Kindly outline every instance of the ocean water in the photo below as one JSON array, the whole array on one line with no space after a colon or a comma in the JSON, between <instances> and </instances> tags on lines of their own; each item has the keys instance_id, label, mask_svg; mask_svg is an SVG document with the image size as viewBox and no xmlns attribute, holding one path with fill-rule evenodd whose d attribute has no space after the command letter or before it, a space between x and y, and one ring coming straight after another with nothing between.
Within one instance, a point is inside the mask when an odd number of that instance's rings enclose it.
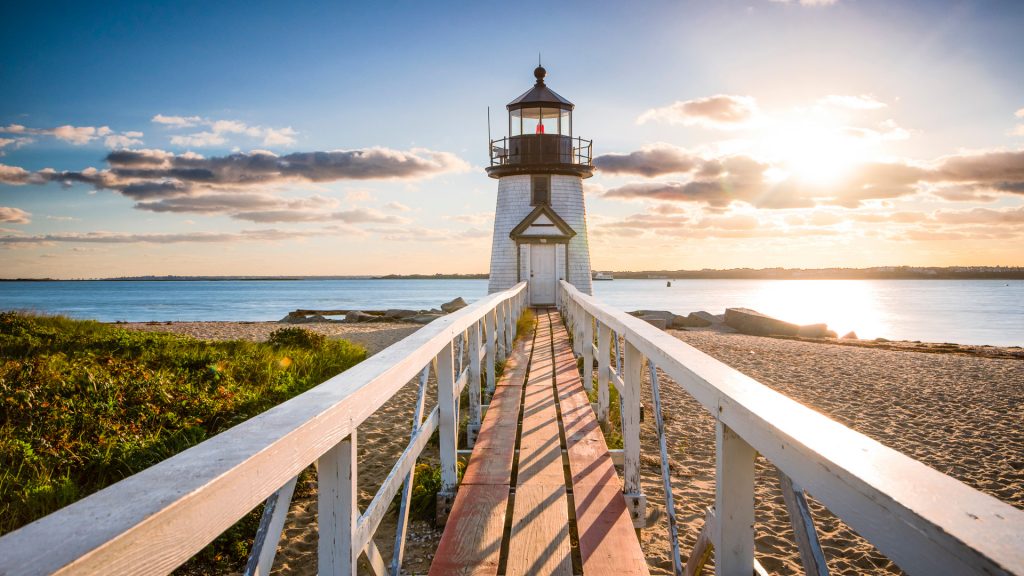
<instances>
[{"instance_id":1,"label":"ocean water","mask_svg":"<svg viewBox=\"0 0 1024 576\"><path fill-rule=\"evenodd\" d=\"M627 311L639 309L665 309L681 314L702 310L720 314L728 307L747 307L797 324L826 323L841 335L852 330L861 338L884 338L970 344L1024 345L1024 280L674 280L669 288L664 280L621 280L594 283L594 295L611 305ZM146 281L0 282L0 309L30 310L107 321L176 321L219 320L254 321L278 320L294 309L428 309L459 296L471 302L486 294L487 280L286 280L278 281Z\"/></svg>"}]
</instances>

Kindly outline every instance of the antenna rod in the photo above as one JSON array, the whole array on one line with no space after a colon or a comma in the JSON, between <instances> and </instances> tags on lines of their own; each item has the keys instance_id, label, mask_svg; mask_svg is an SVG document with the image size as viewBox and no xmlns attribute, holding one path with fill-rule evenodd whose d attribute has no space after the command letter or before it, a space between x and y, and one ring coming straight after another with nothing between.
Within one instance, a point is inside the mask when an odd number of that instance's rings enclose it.
<instances>
[{"instance_id":1,"label":"antenna rod","mask_svg":"<svg viewBox=\"0 0 1024 576\"><path fill-rule=\"evenodd\" d=\"M488 138L488 146L490 150L490 148L492 141L491 132L490 109L488 105L487 110L487 116Z\"/></svg>"}]
</instances>

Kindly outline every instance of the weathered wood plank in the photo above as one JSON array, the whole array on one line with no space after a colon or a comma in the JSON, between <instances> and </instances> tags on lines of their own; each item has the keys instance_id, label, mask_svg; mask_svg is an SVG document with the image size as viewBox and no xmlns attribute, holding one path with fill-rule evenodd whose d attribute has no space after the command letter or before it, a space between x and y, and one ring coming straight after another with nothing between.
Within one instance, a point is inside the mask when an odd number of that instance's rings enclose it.
<instances>
[{"instance_id":1,"label":"weathered wood plank","mask_svg":"<svg viewBox=\"0 0 1024 576\"><path fill-rule=\"evenodd\" d=\"M564 484L555 485L531 484L518 486L515 495L506 574L511 576L543 574L572 576L567 497Z\"/></svg>"},{"instance_id":2,"label":"weathered wood plank","mask_svg":"<svg viewBox=\"0 0 1024 576\"><path fill-rule=\"evenodd\" d=\"M568 342L568 333L557 320L553 325L554 371L573 488L575 510L584 574L648 574L647 564L634 532L633 524L622 493L622 488L605 441L576 367L575 358Z\"/></svg>"},{"instance_id":3,"label":"weathered wood plank","mask_svg":"<svg viewBox=\"0 0 1024 576\"><path fill-rule=\"evenodd\" d=\"M554 395L549 381L548 387L538 386L526 386L518 466L518 485L535 484L565 485L565 480L562 463L559 427Z\"/></svg>"},{"instance_id":4,"label":"weathered wood plank","mask_svg":"<svg viewBox=\"0 0 1024 576\"><path fill-rule=\"evenodd\" d=\"M508 502L509 489L508 485L463 485L449 515L448 521L430 568L430 576L461 575L488 576L497 574L501 544L504 531L505 514Z\"/></svg>"},{"instance_id":5,"label":"weathered wood plank","mask_svg":"<svg viewBox=\"0 0 1024 576\"><path fill-rule=\"evenodd\" d=\"M716 495L715 508L717 516L717 529L713 535L715 551L716 573L720 576L746 576L750 574L754 559L754 481L756 452L751 446L720 421L716 425Z\"/></svg>"},{"instance_id":6,"label":"weathered wood plank","mask_svg":"<svg viewBox=\"0 0 1024 576\"><path fill-rule=\"evenodd\" d=\"M463 476L462 484L500 484L509 485L511 478L520 405L521 387L511 386L498 386L490 406L483 421L478 439Z\"/></svg>"}]
</instances>

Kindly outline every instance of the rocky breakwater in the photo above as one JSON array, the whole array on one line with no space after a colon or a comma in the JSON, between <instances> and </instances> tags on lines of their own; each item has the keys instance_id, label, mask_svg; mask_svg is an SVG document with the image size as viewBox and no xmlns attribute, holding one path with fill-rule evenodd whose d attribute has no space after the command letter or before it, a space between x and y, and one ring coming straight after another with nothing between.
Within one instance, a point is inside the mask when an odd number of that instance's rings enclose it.
<instances>
[{"instance_id":1,"label":"rocky breakwater","mask_svg":"<svg viewBox=\"0 0 1024 576\"><path fill-rule=\"evenodd\" d=\"M685 316L662 310L638 310L629 313L661 329L709 329L722 332L738 332L751 335L764 336L776 336L806 338L836 338L836 333L828 329L826 324L799 325L783 321L746 308L728 308L725 313L717 315L704 311L694 312Z\"/></svg>"},{"instance_id":2,"label":"rocky breakwater","mask_svg":"<svg viewBox=\"0 0 1024 576\"><path fill-rule=\"evenodd\" d=\"M763 336L781 336L811 338L836 338L836 333L828 329L827 324L798 325L774 318L753 310L744 308L726 308L724 324L744 334Z\"/></svg>"},{"instance_id":3,"label":"rocky breakwater","mask_svg":"<svg viewBox=\"0 0 1024 576\"><path fill-rule=\"evenodd\" d=\"M332 323L359 323L386 322L426 324L445 315L456 311L467 306L467 302L463 298L459 297L441 305L440 309L420 310L398 309L376 310L313 310L301 309L291 312L278 322L285 324Z\"/></svg>"}]
</instances>

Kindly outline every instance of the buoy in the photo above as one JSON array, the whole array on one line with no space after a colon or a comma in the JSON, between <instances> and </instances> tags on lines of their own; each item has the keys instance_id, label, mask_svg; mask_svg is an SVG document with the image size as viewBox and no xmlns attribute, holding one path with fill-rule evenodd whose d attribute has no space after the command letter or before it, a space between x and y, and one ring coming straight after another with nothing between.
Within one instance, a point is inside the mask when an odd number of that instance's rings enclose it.
<instances>
[{"instance_id":1,"label":"buoy","mask_svg":"<svg viewBox=\"0 0 1024 576\"><path fill-rule=\"evenodd\" d=\"M666 285L667 287L671 287L672 286L671 281L668 281Z\"/></svg>"}]
</instances>

